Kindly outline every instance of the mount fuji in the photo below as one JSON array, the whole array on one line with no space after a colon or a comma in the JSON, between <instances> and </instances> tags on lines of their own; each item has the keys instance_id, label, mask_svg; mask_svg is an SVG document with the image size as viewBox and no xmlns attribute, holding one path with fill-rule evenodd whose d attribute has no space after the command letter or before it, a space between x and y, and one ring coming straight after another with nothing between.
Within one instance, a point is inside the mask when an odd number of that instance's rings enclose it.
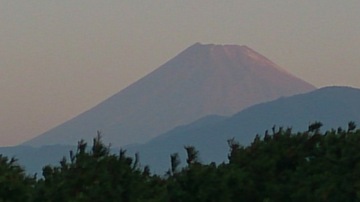
<instances>
[{"instance_id":1,"label":"mount fuji","mask_svg":"<svg viewBox=\"0 0 360 202\"><path fill-rule=\"evenodd\" d=\"M205 44L196 43L183 51L151 73L87 111L60 125L22 144L36 147L47 145L74 145L81 139L90 142L97 132L101 130L104 142L109 142L114 146L122 146L137 143L143 143L180 125L188 124L204 116L211 115L229 116L253 105L273 100L281 97L304 93L314 90L314 86L292 75L265 57L246 46Z\"/></svg>"}]
</instances>

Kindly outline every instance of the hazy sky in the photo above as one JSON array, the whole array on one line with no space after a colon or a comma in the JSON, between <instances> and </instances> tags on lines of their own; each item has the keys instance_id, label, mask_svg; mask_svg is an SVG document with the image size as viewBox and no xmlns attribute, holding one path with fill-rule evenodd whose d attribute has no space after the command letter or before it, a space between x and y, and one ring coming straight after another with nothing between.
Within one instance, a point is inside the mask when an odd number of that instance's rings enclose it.
<instances>
[{"instance_id":1,"label":"hazy sky","mask_svg":"<svg viewBox=\"0 0 360 202\"><path fill-rule=\"evenodd\" d=\"M0 146L18 144L47 130L90 108L158 67L184 49L196 42L206 43L247 45L295 75L319 87L330 85L346 85L360 88L360 0L300 0L228 0L224 1L212 0L120 0L0 0Z\"/></svg>"}]
</instances>

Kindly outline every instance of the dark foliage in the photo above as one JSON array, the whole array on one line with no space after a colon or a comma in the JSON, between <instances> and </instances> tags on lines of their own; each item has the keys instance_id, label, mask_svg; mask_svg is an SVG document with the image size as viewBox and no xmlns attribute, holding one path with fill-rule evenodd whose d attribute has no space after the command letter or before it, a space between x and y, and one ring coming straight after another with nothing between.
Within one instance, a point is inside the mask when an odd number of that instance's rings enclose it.
<instances>
[{"instance_id":1,"label":"dark foliage","mask_svg":"<svg viewBox=\"0 0 360 202\"><path fill-rule=\"evenodd\" d=\"M23 168L17 164L17 160L14 158L10 159L1 155L0 156L0 202L11 201L31 201L33 190L33 186L35 182L35 177L26 176Z\"/></svg>"},{"instance_id":2,"label":"dark foliage","mask_svg":"<svg viewBox=\"0 0 360 202\"><path fill-rule=\"evenodd\" d=\"M101 142L100 135L94 141L90 152L86 152L86 144L80 140L77 153L71 158L71 162L67 162L64 158L60 163L60 167L54 167L48 166L44 167L43 172L44 179L39 180L35 188L35 201L95 201L99 202L104 201L151 201L153 195L158 195L156 187L160 187L153 184L161 180L156 177L150 177L148 169L141 170L137 166L137 159L133 163L133 159L125 156L125 151L121 150L119 155L110 154L109 149Z\"/></svg>"},{"instance_id":3,"label":"dark foliage","mask_svg":"<svg viewBox=\"0 0 360 202\"><path fill-rule=\"evenodd\" d=\"M165 176L161 177L151 174L149 167L141 168L137 154L134 159L126 156L126 151L122 150L118 155L111 154L108 147L101 142L100 136L94 139L92 148L88 149L86 143L79 141L77 152L70 152L70 160L62 159L59 166L45 166L43 170L43 178L37 179L26 176L22 168L16 164L15 160L0 156L0 201L170 201L176 202L207 201L252 201L256 202L285 201L360 201L360 130L356 130L355 122L350 122L347 130L339 129L320 133L321 122L317 122L309 126L309 131L298 133L293 133L290 128L286 129L273 127L271 136L267 131L262 139L258 134L250 146L243 146L234 139L228 140L229 150L228 161L218 165L211 163L206 165L199 162L199 153L193 146L186 146L187 158L187 167L179 168L180 160L178 154L172 154L169 159L171 167Z\"/></svg>"}]
</instances>

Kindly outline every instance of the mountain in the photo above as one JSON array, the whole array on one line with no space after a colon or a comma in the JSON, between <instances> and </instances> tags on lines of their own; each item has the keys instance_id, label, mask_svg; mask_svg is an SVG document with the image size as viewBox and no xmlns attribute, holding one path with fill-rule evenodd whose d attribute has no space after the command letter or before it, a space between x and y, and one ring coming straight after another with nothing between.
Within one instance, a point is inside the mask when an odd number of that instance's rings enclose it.
<instances>
[{"instance_id":1,"label":"mountain","mask_svg":"<svg viewBox=\"0 0 360 202\"><path fill-rule=\"evenodd\" d=\"M275 124L277 129L280 127L292 127L294 131L304 131L308 129L308 125L316 121L321 121L324 125L321 130L323 131L341 126L346 130L348 121L353 121L360 125L360 89L345 87L326 87L311 92L287 97L280 98L276 100L252 106L240 112L228 117L215 115L206 116L196 121L186 125L179 126L165 133L156 137L144 144L131 145L126 147L128 155L133 156L135 152L139 152L140 160L141 165L150 165L151 170L159 174L163 174L170 166L170 154L175 153L179 153L183 163L185 162L185 151L183 147L186 145L194 145L200 152L200 159L205 163L212 161L219 163L227 160L227 154L229 150L227 143L227 139L234 138L243 145L247 145L252 141L256 134L263 135L267 129L271 133L272 128ZM41 174L41 167L47 164L58 164L63 155L69 159L69 150L75 149L74 147L59 145L53 145L51 146L43 146L39 148L27 146L20 146L0 148L0 153L10 157L14 156L18 158L20 164L25 166L26 170L30 173L36 173ZM118 153L118 148L113 148L113 152Z\"/></svg>"},{"instance_id":2,"label":"mountain","mask_svg":"<svg viewBox=\"0 0 360 202\"><path fill-rule=\"evenodd\" d=\"M360 124L360 89L345 87L326 87L305 94L301 94L284 98L250 107L228 118L211 116L205 117L194 123L176 128L153 139L146 144L126 147L130 153L139 152L141 161L143 165L150 165L150 169L163 174L170 166L170 154L179 153L183 162L186 160L184 146L189 145L195 146L200 151L200 158L206 163L213 161L219 163L227 160L228 149L227 140L233 138L243 145L248 145L254 138L257 133L262 136L267 129L271 133L272 128L275 124L277 130L281 127L290 127L295 131L306 131L312 122L319 121L324 124L322 131L341 126L346 129L348 122L353 121Z\"/></svg>"},{"instance_id":3,"label":"mountain","mask_svg":"<svg viewBox=\"0 0 360 202\"><path fill-rule=\"evenodd\" d=\"M166 63L148 75L89 110L62 124L24 143L24 145L37 146L60 144L64 145L75 144L81 139L89 141L96 135L96 131L101 131L105 142L109 142L116 147L134 143L143 143L177 126L187 124L207 115L214 114L224 116L228 116L252 105L272 100L283 96L287 96L310 91L316 89L312 85L286 72L268 59L246 46L230 45L215 45L211 44L205 45L198 43L188 48Z\"/></svg>"}]
</instances>

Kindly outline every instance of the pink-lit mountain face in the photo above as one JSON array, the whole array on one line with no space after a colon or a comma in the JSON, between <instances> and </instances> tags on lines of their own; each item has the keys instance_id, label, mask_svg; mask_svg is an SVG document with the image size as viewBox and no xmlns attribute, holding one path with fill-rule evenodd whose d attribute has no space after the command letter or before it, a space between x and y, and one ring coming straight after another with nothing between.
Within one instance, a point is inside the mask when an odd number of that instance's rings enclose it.
<instances>
[{"instance_id":1,"label":"pink-lit mountain face","mask_svg":"<svg viewBox=\"0 0 360 202\"><path fill-rule=\"evenodd\" d=\"M277 98L306 92L316 89L312 85L288 73L260 54L245 46L231 45L203 45L198 43L188 48L154 71L93 108L33 139L23 144L36 146L56 144L75 144L81 139L89 141L96 135L96 131L101 131L105 142L111 142L115 147L134 143L142 143L177 126L190 123L209 114L224 115L230 115L252 105L273 100Z\"/></svg>"}]
</instances>

